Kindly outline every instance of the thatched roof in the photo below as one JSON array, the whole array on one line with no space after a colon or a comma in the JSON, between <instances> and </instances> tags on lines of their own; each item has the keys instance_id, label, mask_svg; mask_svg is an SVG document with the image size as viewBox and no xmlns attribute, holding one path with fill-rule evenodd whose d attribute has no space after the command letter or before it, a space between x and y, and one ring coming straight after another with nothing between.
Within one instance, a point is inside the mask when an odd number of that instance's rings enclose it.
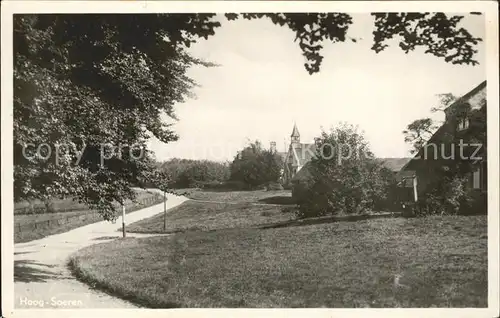
<instances>
[{"instance_id":1,"label":"thatched roof","mask_svg":"<svg viewBox=\"0 0 500 318\"><path fill-rule=\"evenodd\" d=\"M387 168L394 172L398 172L413 158L377 158L376 160L380 162Z\"/></svg>"}]
</instances>

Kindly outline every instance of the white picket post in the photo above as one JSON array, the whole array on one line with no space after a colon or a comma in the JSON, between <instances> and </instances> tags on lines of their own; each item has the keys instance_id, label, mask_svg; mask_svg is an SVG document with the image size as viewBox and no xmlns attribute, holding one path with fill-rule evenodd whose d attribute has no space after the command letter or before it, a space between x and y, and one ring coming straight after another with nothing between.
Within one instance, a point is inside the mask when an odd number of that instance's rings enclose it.
<instances>
[{"instance_id":1,"label":"white picket post","mask_svg":"<svg viewBox=\"0 0 500 318\"><path fill-rule=\"evenodd\" d=\"M125 206L126 205L122 204L122 234L125 239L126 236L125 219Z\"/></svg>"},{"instance_id":2,"label":"white picket post","mask_svg":"<svg viewBox=\"0 0 500 318\"><path fill-rule=\"evenodd\" d=\"M164 206L164 231L166 231L167 227L167 200L166 193L164 190L163 194Z\"/></svg>"}]
</instances>

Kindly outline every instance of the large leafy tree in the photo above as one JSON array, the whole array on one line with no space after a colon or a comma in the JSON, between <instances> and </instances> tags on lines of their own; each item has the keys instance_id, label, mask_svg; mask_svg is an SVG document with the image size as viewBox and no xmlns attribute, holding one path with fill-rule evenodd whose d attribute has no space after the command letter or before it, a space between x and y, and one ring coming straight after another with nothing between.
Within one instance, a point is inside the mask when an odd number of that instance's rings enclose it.
<instances>
[{"instance_id":1,"label":"large leafy tree","mask_svg":"<svg viewBox=\"0 0 500 318\"><path fill-rule=\"evenodd\" d=\"M425 145L436 131L444 122L438 122L428 117L415 120L406 126L407 127L403 132L405 142L412 145L411 153L414 154L418 153ZM438 94L437 96L439 100L438 105L431 108L431 112L444 112L446 108L459 99L451 93L445 93L443 94Z\"/></svg>"},{"instance_id":2,"label":"large leafy tree","mask_svg":"<svg viewBox=\"0 0 500 318\"><path fill-rule=\"evenodd\" d=\"M276 153L266 149L263 149L259 141L254 141L238 153L229 167L231 172L230 179L233 181L241 182L250 188L271 183L276 183L279 181L282 164L282 158Z\"/></svg>"},{"instance_id":3,"label":"large leafy tree","mask_svg":"<svg viewBox=\"0 0 500 318\"><path fill-rule=\"evenodd\" d=\"M169 172L172 177L172 182L171 187L180 188L187 188L205 185L209 183L220 183L226 181L229 177L229 165L225 162L220 162L205 160L200 160L178 159L175 158L163 163L161 167L161 170Z\"/></svg>"},{"instance_id":4,"label":"large leafy tree","mask_svg":"<svg viewBox=\"0 0 500 318\"><path fill-rule=\"evenodd\" d=\"M302 168L307 170L298 172L302 175L293 181L293 196L299 205L299 215L303 217L320 216L328 214L356 214L375 209L378 202L383 201L392 180L392 173L380 161L375 159L363 134L355 126L344 124L337 127L332 128L330 132L323 132L321 136L317 138L317 147L316 154L308 164Z\"/></svg>"},{"instance_id":5,"label":"large leafy tree","mask_svg":"<svg viewBox=\"0 0 500 318\"><path fill-rule=\"evenodd\" d=\"M198 39L210 37L220 25L214 14L85 14L55 15L45 14L40 15L15 15L14 20L14 191L16 200L47 199L56 196L70 196L99 210L106 219L114 218L113 202L133 198L132 186L139 186L151 173L153 159L145 146L148 139L153 136L166 143L178 139L170 126L160 120L163 113L175 120L173 105L190 97L190 90L196 83L185 74L192 65L212 65L194 58L185 50ZM405 53L423 46L428 53L455 64L478 64L474 56L479 39L458 25L463 16L449 16L442 13L373 13L375 26L372 50L382 52L394 36ZM277 25L288 27L295 32L298 44L305 58L305 69L312 74L320 70L322 41L341 42L348 40L346 33L352 22L351 15L344 13L251 13L237 14L229 13L224 15L228 20L268 18ZM107 144L121 147L121 151L112 150Z\"/></svg>"},{"instance_id":6,"label":"large leafy tree","mask_svg":"<svg viewBox=\"0 0 500 318\"><path fill-rule=\"evenodd\" d=\"M409 124L403 132L405 138L405 142L410 143L414 149L409 150L413 154L417 153L426 143L438 127L431 118L424 118L422 119L418 119Z\"/></svg>"}]
</instances>

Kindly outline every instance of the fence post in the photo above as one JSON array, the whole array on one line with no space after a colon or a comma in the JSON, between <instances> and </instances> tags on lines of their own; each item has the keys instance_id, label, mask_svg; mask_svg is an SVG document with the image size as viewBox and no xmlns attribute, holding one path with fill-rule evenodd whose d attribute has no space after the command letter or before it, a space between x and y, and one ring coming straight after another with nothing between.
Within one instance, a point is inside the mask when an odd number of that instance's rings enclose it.
<instances>
[{"instance_id":1,"label":"fence post","mask_svg":"<svg viewBox=\"0 0 500 318\"><path fill-rule=\"evenodd\" d=\"M418 200L417 182L417 176L415 175L413 179L413 187L414 197L414 201L417 202Z\"/></svg>"},{"instance_id":2,"label":"fence post","mask_svg":"<svg viewBox=\"0 0 500 318\"><path fill-rule=\"evenodd\" d=\"M164 208L164 231L166 231L167 227L167 200L166 193L164 190L163 194Z\"/></svg>"},{"instance_id":3,"label":"fence post","mask_svg":"<svg viewBox=\"0 0 500 318\"><path fill-rule=\"evenodd\" d=\"M125 239L126 236L125 219L125 205L123 204L121 205L122 209L122 234Z\"/></svg>"}]
</instances>

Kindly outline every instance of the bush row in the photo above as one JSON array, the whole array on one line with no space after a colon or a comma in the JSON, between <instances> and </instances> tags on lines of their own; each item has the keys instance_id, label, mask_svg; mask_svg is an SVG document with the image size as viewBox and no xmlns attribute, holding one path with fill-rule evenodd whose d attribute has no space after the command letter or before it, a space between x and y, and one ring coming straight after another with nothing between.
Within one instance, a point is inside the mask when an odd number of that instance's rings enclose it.
<instances>
[{"instance_id":1,"label":"bush row","mask_svg":"<svg viewBox=\"0 0 500 318\"><path fill-rule=\"evenodd\" d=\"M171 160L164 162L160 165L160 170L166 171L170 177L170 186L173 188L188 188L199 187L204 184L214 184L222 183L228 180L230 173L230 171L228 163L224 163L205 160L175 159L171 159Z\"/></svg>"}]
</instances>

